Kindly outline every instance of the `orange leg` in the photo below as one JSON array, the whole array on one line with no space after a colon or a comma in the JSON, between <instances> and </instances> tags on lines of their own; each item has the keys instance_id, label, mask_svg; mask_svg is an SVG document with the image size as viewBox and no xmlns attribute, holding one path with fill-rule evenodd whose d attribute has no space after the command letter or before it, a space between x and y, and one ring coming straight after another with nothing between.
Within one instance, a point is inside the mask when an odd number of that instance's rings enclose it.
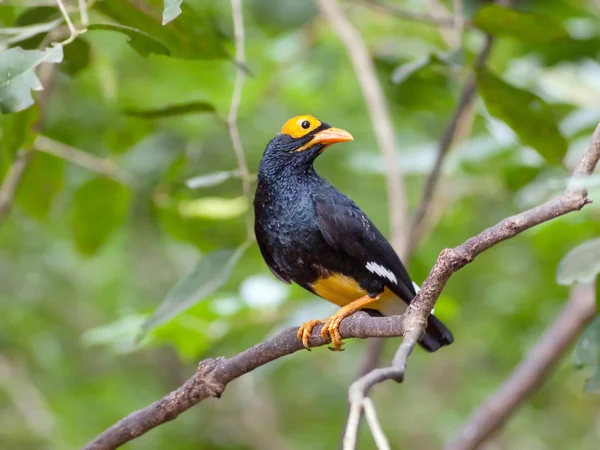
<instances>
[{"instance_id":1,"label":"orange leg","mask_svg":"<svg viewBox=\"0 0 600 450\"><path fill-rule=\"evenodd\" d=\"M304 347L308 350L310 350L309 338L311 334L313 328L317 325L323 323L322 320L314 319L309 321L302 324L299 328L297 334L297 338L302 341Z\"/></svg>"},{"instance_id":2,"label":"orange leg","mask_svg":"<svg viewBox=\"0 0 600 450\"><path fill-rule=\"evenodd\" d=\"M348 304L341 308L333 315L326 320L321 332L322 337L326 339L328 334L334 347L328 347L334 351L341 351L343 343L342 341L342 337L339 331L339 326L342 320L360 310L366 306L380 299L380 295L373 297L366 295Z\"/></svg>"}]
</instances>

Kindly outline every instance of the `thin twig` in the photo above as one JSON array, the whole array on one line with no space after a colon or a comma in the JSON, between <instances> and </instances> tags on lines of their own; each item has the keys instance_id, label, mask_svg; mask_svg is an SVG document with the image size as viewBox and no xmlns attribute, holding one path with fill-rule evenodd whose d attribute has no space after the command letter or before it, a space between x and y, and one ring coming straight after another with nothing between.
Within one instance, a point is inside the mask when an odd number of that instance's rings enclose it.
<instances>
[{"instance_id":1,"label":"thin twig","mask_svg":"<svg viewBox=\"0 0 600 450\"><path fill-rule=\"evenodd\" d=\"M518 366L500 388L478 408L460 431L456 439L445 447L448 450L468 450L475 449L495 432L502 427L519 406L540 388L553 369L576 340L581 332L596 314L595 299L595 289L593 285L578 285L573 288L570 298L565 307Z\"/></svg>"},{"instance_id":2,"label":"thin twig","mask_svg":"<svg viewBox=\"0 0 600 450\"><path fill-rule=\"evenodd\" d=\"M377 450L390 450L390 446L385 434L382 429L377 416L376 410L373 403L371 399L367 397L363 402L363 408L366 420L370 428L376 444Z\"/></svg>"},{"instance_id":3,"label":"thin twig","mask_svg":"<svg viewBox=\"0 0 600 450\"><path fill-rule=\"evenodd\" d=\"M404 379L407 359L424 330L428 317L450 276L472 261L480 254L495 245L539 224L580 209L592 201L587 198L587 192L577 183L567 188L562 195L546 203L506 219L476 235L454 249L443 250L416 297L402 316L371 317L364 312L359 312L343 320L340 325L340 332L343 338L389 337L403 335L404 339L390 367L375 370L353 384L350 390L350 399L353 403L364 398L370 387L379 382L390 379L400 381ZM86 446L86 450L112 450L162 424L175 418L180 414L208 397L219 397L229 382L269 362L303 349L303 344L296 338L297 328L291 328L231 358L206 359L200 362L196 374L177 389L156 402L131 414L109 428ZM600 158L600 123L574 172L573 177L587 176L593 172ZM326 345L329 341L320 336L321 324L313 329L309 342L311 347Z\"/></svg>"},{"instance_id":4,"label":"thin twig","mask_svg":"<svg viewBox=\"0 0 600 450\"><path fill-rule=\"evenodd\" d=\"M464 7L463 0L453 0L453 11L455 23L454 25L460 37L460 41L462 41L462 37L463 31L465 24L464 11Z\"/></svg>"},{"instance_id":5,"label":"thin twig","mask_svg":"<svg viewBox=\"0 0 600 450\"><path fill-rule=\"evenodd\" d=\"M43 135L39 135L34 142L35 149L52 155L70 162L93 172L104 175L122 184L131 186L135 184L135 179L133 175L117 166L113 161L97 157L72 146L53 140Z\"/></svg>"},{"instance_id":6,"label":"thin twig","mask_svg":"<svg viewBox=\"0 0 600 450\"><path fill-rule=\"evenodd\" d=\"M435 16L424 13L420 13L408 10L407 9L378 0L362 0L362 2L373 8L402 19L434 25L441 27L456 27L456 17L451 17ZM465 26L470 26L467 22L463 22Z\"/></svg>"},{"instance_id":7,"label":"thin twig","mask_svg":"<svg viewBox=\"0 0 600 450\"><path fill-rule=\"evenodd\" d=\"M88 8L86 0L79 0L78 6L79 4L80 18L81 22L84 28L88 28L87 27L89 23L89 20L87 8Z\"/></svg>"},{"instance_id":8,"label":"thin twig","mask_svg":"<svg viewBox=\"0 0 600 450\"><path fill-rule=\"evenodd\" d=\"M16 158L5 177L0 188L0 222L5 219L10 211L18 186L25 172L25 170L32 156L32 152L29 150L20 150Z\"/></svg>"},{"instance_id":9,"label":"thin twig","mask_svg":"<svg viewBox=\"0 0 600 450\"><path fill-rule=\"evenodd\" d=\"M411 225L408 239L409 251L413 250L420 240L423 227L423 221L427 215L432 201L436 186L441 174L442 165L449 150L454 141L462 119L465 114L469 109L475 97L476 91L476 75L475 71L483 65L489 56L493 43L493 39L490 35L486 35L485 42L474 64L473 69L468 75L464 85L456 108L440 140L434 165L426 180L423 195L413 219Z\"/></svg>"},{"instance_id":10,"label":"thin twig","mask_svg":"<svg viewBox=\"0 0 600 450\"><path fill-rule=\"evenodd\" d=\"M66 45L70 43L77 37L79 33L75 27L63 2L63 0L56 0L57 5L61 12L66 22L70 32L70 36L65 41L61 42L61 45Z\"/></svg>"},{"instance_id":11,"label":"thin twig","mask_svg":"<svg viewBox=\"0 0 600 450\"><path fill-rule=\"evenodd\" d=\"M363 39L360 34L344 15L342 10L336 0L316 0L321 12L327 19L346 49L351 61L362 91L363 96L367 105L380 150L384 155L387 171L386 178L391 221L391 243L402 259L405 255L406 245L404 237L406 230L406 199L404 182L397 156L397 145L395 133L391 117L383 90L378 80L374 64Z\"/></svg>"},{"instance_id":12,"label":"thin twig","mask_svg":"<svg viewBox=\"0 0 600 450\"><path fill-rule=\"evenodd\" d=\"M239 133L237 122L238 113L240 105L243 87L246 75L242 69L245 65L245 41L243 17L242 4L242 0L231 0L236 50L236 75L230 110L227 121L231 139L241 176L243 192L245 197L250 204L251 200L251 194L250 175ZM251 215L249 211L246 215L246 222L247 240L253 240L254 238Z\"/></svg>"}]
</instances>

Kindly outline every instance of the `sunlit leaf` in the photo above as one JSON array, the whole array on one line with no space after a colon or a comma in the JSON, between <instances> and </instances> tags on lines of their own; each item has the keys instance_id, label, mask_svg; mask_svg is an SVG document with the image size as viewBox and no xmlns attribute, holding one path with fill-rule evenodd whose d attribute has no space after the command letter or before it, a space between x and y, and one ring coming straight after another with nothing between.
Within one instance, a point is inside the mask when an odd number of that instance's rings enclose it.
<instances>
[{"instance_id":1,"label":"sunlit leaf","mask_svg":"<svg viewBox=\"0 0 600 450\"><path fill-rule=\"evenodd\" d=\"M140 328L147 319L147 315L137 315L125 316L113 322L102 325L86 331L82 337L82 341L85 346L105 346L110 348L117 353L129 353L137 348L135 340Z\"/></svg>"},{"instance_id":2,"label":"sunlit leaf","mask_svg":"<svg viewBox=\"0 0 600 450\"><path fill-rule=\"evenodd\" d=\"M192 189L212 187L216 186L232 178L240 178L240 170L233 170L231 171L222 171L216 172L209 174L202 175L191 178L186 181L186 186Z\"/></svg>"},{"instance_id":3,"label":"sunlit leaf","mask_svg":"<svg viewBox=\"0 0 600 450\"><path fill-rule=\"evenodd\" d=\"M573 356L573 363L578 369L586 368L591 372L591 376L586 380L585 387L586 392L593 393L600 393L600 316L597 316L583 333L576 345Z\"/></svg>"},{"instance_id":4,"label":"sunlit leaf","mask_svg":"<svg viewBox=\"0 0 600 450\"><path fill-rule=\"evenodd\" d=\"M62 190L64 183L64 170L65 164L63 160L47 154L39 152L35 152L27 167L17 192L16 199L18 204L29 214L39 220L43 220L48 213L57 194Z\"/></svg>"},{"instance_id":5,"label":"sunlit leaf","mask_svg":"<svg viewBox=\"0 0 600 450\"><path fill-rule=\"evenodd\" d=\"M63 57L62 45L56 44L42 51L36 50L24 50L20 48L13 48L0 52L0 114L20 111L32 105L33 101L31 90L38 91L44 89L41 83L34 71L41 63L58 63L62 61Z\"/></svg>"},{"instance_id":6,"label":"sunlit leaf","mask_svg":"<svg viewBox=\"0 0 600 450\"><path fill-rule=\"evenodd\" d=\"M141 30L127 26L114 24L92 24L88 26L88 31L99 30L103 30L114 31L128 36L127 42L136 52L142 56L147 57L152 53L156 54L170 56L170 50L164 44L152 37L152 36Z\"/></svg>"},{"instance_id":7,"label":"sunlit leaf","mask_svg":"<svg viewBox=\"0 0 600 450\"><path fill-rule=\"evenodd\" d=\"M180 15L182 11L181 6L183 0L164 0L164 6L162 20L162 25L165 25Z\"/></svg>"},{"instance_id":8,"label":"sunlit leaf","mask_svg":"<svg viewBox=\"0 0 600 450\"><path fill-rule=\"evenodd\" d=\"M561 24L550 18L543 15L520 11L493 4L487 4L479 9L472 18L473 25L489 34L501 36L507 36L515 38L525 42L544 43L570 38L569 34Z\"/></svg>"},{"instance_id":9,"label":"sunlit leaf","mask_svg":"<svg viewBox=\"0 0 600 450\"><path fill-rule=\"evenodd\" d=\"M73 239L78 250L82 253L88 255L94 254L108 239L110 235L124 223L128 213L131 196L130 189L112 180L105 178L94 178L83 184L75 191L69 223Z\"/></svg>"},{"instance_id":10,"label":"sunlit leaf","mask_svg":"<svg viewBox=\"0 0 600 450\"><path fill-rule=\"evenodd\" d=\"M189 200L181 200L178 204L178 208L179 214L183 217L204 218L218 220L224 220L236 217L244 213L248 208L247 199L242 196L236 198L206 197Z\"/></svg>"},{"instance_id":11,"label":"sunlit leaf","mask_svg":"<svg viewBox=\"0 0 600 450\"><path fill-rule=\"evenodd\" d=\"M593 281L600 272L600 238L596 238L587 241L574 248L566 254L560 262L557 269L557 281L559 284L568 285L576 282L581 283L587 283Z\"/></svg>"},{"instance_id":12,"label":"sunlit leaf","mask_svg":"<svg viewBox=\"0 0 600 450\"><path fill-rule=\"evenodd\" d=\"M214 113L215 109L213 105L207 102L203 102L193 102L176 105L171 105L160 108L143 110L129 109L123 111L127 115L144 118L158 118L176 116L197 113Z\"/></svg>"},{"instance_id":13,"label":"sunlit leaf","mask_svg":"<svg viewBox=\"0 0 600 450\"><path fill-rule=\"evenodd\" d=\"M504 122L514 130L524 144L533 148L548 162L554 164L561 164L568 147L568 143L558 128L557 119L551 107L540 97L528 91L512 86L485 69L480 69L477 76L477 86L490 114Z\"/></svg>"},{"instance_id":14,"label":"sunlit leaf","mask_svg":"<svg viewBox=\"0 0 600 450\"><path fill-rule=\"evenodd\" d=\"M230 249L217 251L204 255L193 270L176 284L143 327L144 332L168 320L202 300L218 289L227 281L234 267L246 250L247 244L235 250Z\"/></svg>"}]
</instances>

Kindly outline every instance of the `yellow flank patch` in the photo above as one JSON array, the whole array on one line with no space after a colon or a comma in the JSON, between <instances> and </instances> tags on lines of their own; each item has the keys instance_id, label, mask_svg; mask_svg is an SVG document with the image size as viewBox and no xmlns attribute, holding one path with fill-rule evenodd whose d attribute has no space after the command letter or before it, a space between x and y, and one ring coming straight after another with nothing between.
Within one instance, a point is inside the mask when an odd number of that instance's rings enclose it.
<instances>
[{"instance_id":1,"label":"yellow flank patch","mask_svg":"<svg viewBox=\"0 0 600 450\"><path fill-rule=\"evenodd\" d=\"M368 294L361 288L358 282L352 278L338 273L334 273L325 278L320 279L314 282L311 286L314 292L318 295L329 301L342 307ZM390 301L398 301L397 297L391 291L386 288L381 296L380 300L370 305L369 308L378 310Z\"/></svg>"},{"instance_id":2,"label":"yellow flank patch","mask_svg":"<svg viewBox=\"0 0 600 450\"><path fill-rule=\"evenodd\" d=\"M318 280L312 284L312 288L315 293L327 300L340 306L344 306L353 301L368 294L354 279L338 273L334 273L325 278Z\"/></svg>"},{"instance_id":3,"label":"yellow flank patch","mask_svg":"<svg viewBox=\"0 0 600 450\"><path fill-rule=\"evenodd\" d=\"M309 115L301 115L290 119L285 123L281 130L281 134L287 134L294 138L299 138L304 136L320 126L321 126L321 122L313 116ZM308 123L308 127L305 128L306 122Z\"/></svg>"}]
</instances>

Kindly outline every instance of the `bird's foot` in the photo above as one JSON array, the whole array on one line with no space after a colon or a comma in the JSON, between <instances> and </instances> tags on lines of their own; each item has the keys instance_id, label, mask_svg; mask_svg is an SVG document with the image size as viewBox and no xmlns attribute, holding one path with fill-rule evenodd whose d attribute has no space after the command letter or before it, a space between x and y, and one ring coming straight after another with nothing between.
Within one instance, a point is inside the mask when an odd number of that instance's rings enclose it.
<instances>
[{"instance_id":1,"label":"bird's foot","mask_svg":"<svg viewBox=\"0 0 600 450\"><path fill-rule=\"evenodd\" d=\"M333 351L341 351L345 350L342 348L343 344L342 337L339 331L339 326L341 322L348 315L345 315L342 308L335 314L328 318L325 322L321 331L321 335L325 340L329 335L332 345L328 348Z\"/></svg>"},{"instance_id":2,"label":"bird's foot","mask_svg":"<svg viewBox=\"0 0 600 450\"><path fill-rule=\"evenodd\" d=\"M343 351L343 345L341 333L339 331L339 327L342 320L360 310L366 306L378 300L380 296L373 297L366 295L358 299L341 308L334 314L326 320L321 331L321 336L326 340L329 334L332 345L329 349L333 351Z\"/></svg>"},{"instance_id":3,"label":"bird's foot","mask_svg":"<svg viewBox=\"0 0 600 450\"><path fill-rule=\"evenodd\" d=\"M310 347L309 340L311 333L314 327L319 324L323 323L322 320L314 319L309 321L302 324L299 328L297 334L297 338L302 341L303 346L310 351Z\"/></svg>"}]
</instances>

